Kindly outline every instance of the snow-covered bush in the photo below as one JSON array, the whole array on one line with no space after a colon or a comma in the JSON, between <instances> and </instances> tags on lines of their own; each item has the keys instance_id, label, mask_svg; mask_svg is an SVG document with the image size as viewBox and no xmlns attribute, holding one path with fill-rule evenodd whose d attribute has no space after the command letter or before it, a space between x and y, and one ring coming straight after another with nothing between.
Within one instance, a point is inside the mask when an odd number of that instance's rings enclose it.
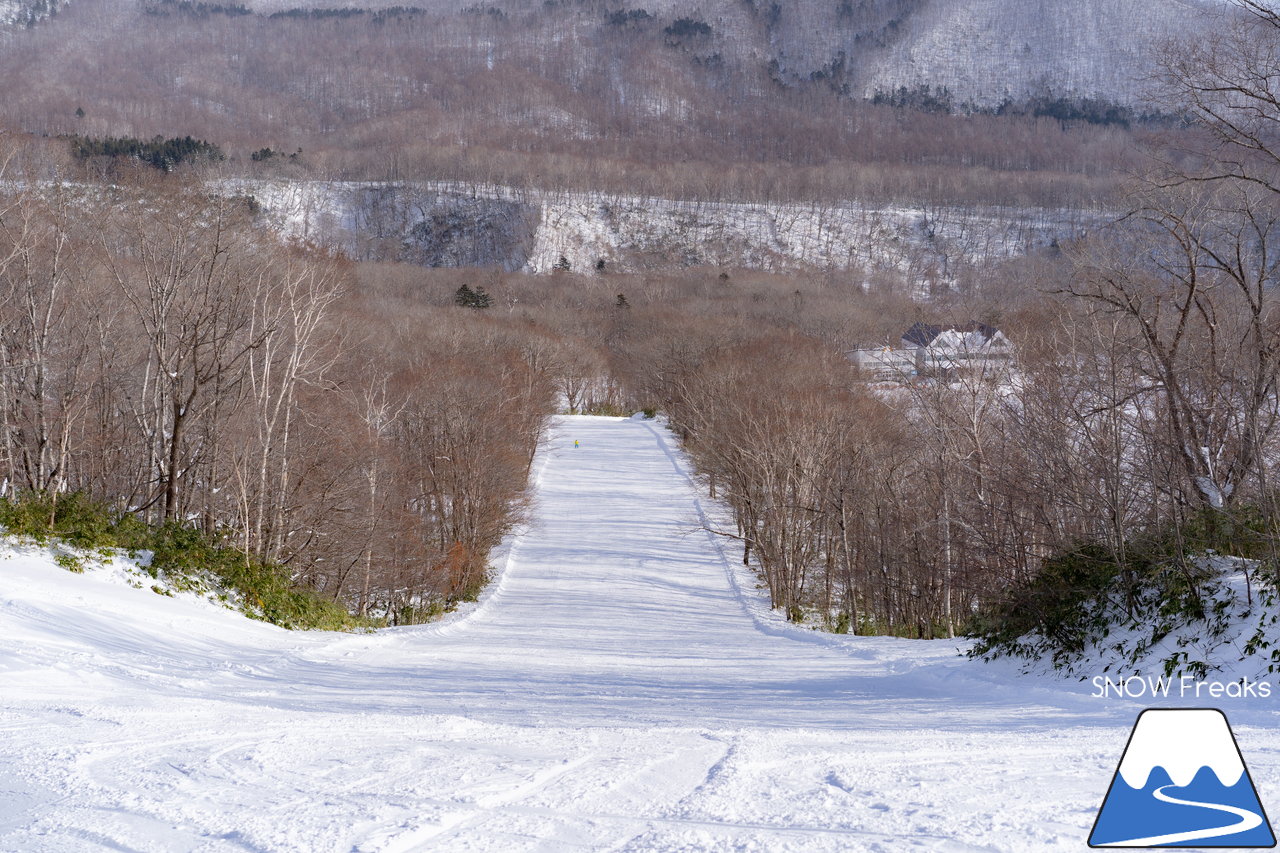
<instances>
[{"instance_id":1,"label":"snow-covered bush","mask_svg":"<svg viewBox=\"0 0 1280 853\"><path fill-rule=\"evenodd\" d=\"M1120 555L1098 544L1084 544L1046 560L1037 574L1014 586L1004 598L975 616L969 630L977 640L969 656L990 659L1009 657L1025 659L1027 669L1046 668L1073 675L1089 672L1152 671L1201 677L1212 671L1237 670L1241 664L1260 673L1280 671L1280 649L1271 652L1279 613L1276 564L1267 560L1225 556L1187 541L1184 536L1168 534L1128 544Z\"/></svg>"}]
</instances>

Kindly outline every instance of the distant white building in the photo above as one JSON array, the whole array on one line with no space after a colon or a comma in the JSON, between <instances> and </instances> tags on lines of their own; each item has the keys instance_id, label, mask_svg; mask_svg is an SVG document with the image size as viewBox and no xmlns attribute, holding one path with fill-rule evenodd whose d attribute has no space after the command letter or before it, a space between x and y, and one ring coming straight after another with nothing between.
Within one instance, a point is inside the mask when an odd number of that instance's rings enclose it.
<instances>
[{"instance_id":1,"label":"distant white building","mask_svg":"<svg viewBox=\"0 0 1280 853\"><path fill-rule=\"evenodd\" d=\"M1013 346L1003 332L988 324L974 323L963 326L916 323L903 334L899 346L851 351L847 356L860 368L869 372L877 379L897 379L916 376L937 376L962 371L983 371L1008 364L1013 356Z\"/></svg>"}]
</instances>

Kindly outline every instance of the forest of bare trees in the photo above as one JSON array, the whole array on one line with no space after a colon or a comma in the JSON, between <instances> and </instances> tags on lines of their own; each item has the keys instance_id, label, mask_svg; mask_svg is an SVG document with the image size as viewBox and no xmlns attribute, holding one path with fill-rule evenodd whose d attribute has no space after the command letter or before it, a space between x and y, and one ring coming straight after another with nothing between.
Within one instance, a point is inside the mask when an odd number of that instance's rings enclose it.
<instances>
[{"instance_id":1,"label":"forest of bare trees","mask_svg":"<svg viewBox=\"0 0 1280 853\"><path fill-rule=\"evenodd\" d=\"M1263 294L1261 311L1248 311L1250 294L1226 276L1199 269L1216 283L1188 302L1174 278L1146 282L1145 300L1113 304L1099 289L1098 253L1110 258L1133 237L1121 228L1042 271L1039 286L1005 309L1001 325L1017 342L1016 365L992 363L973 369L885 381L860 374L841 351L842 334L808 316L785 291L758 289L743 301L759 308L743 323L744 304L724 295L703 313L683 299L679 308L638 298L609 341L615 369L637 401L667 412L712 494L732 508L732 521L716 529L759 572L773 604L796 619L815 617L834 630L944 637L969 628L974 616L1034 579L1045 561L1093 543L1119 566L1145 542L1168 537L1246 551L1275 524L1272 477L1277 444L1275 317ZM901 324L879 339L890 342L908 326L910 307L861 304L846 311L847 328L871 341L880 329L875 310L896 310ZM990 302L972 300L945 307L953 319L996 310Z\"/></svg>"},{"instance_id":2,"label":"forest of bare trees","mask_svg":"<svg viewBox=\"0 0 1280 853\"><path fill-rule=\"evenodd\" d=\"M1201 114L1197 130L1174 145L1152 149L1152 168L1130 188L1131 214L1089 236L1047 266L1005 270L1027 276L1022 297L999 306L1018 351L1015 365L956 370L952 375L913 376L888 385L860 381L832 343L798 317L785 334L686 328L680 347L639 357L639 393L652 395L682 435L710 488L732 506L735 528L724 531L759 568L773 604L798 619L814 608L830 628L950 636L993 607L1014 606L1020 628L1049 634L1053 607L1064 600L1112 596L1116 612L1162 624L1154 615L1172 602L1207 619L1199 590L1207 583L1203 549L1254 556L1273 567L1277 528L1274 474L1280 416L1280 321L1273 305L1280 198L1276 192L1275 81L1255 72L1258 57L1280 40L1280 17L1251 3L1258 17L1208 45L1193 63L1173 53L1167 85ZM1251 580L1274 589L1270 567ZM1168 596L1143 603L1155 586Z\"/></svg>"},{"instance_id":3,"label":"forest of bare trees","mask_svg":"<svg viewBox=\"0 0 1280 853\"><path fill-rule=\"evenodd\" d=\"M415 611L474 595L484 581L489 551L520 514L520 498L551 401L553 376L529 364L522 335L461 317L442 325L427 311L386 313L353 293L351 264L309 246L287 244L255 227L245 200L214 197L195 185L168 181L108 190L48 186L6 193L0 213L0 279L4 337L0 418L7 495L85 493L156 524L193 525L238 546L248 559L284 567L294 580L363 614L412 620Z\"/></svg>"}]
</instances>

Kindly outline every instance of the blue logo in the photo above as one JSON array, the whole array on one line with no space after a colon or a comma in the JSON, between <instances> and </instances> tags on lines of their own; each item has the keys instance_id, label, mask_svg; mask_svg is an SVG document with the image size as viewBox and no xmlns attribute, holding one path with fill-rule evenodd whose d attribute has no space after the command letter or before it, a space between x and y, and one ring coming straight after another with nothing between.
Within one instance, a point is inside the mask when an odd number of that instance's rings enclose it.
<instances>
[{"instance_id":1,"label":"blue logo","mask_svg":"<svg viewBox=\"0 0 1280 853\"><path fill-rule=\"evenodd\" d=\"M1139 715L1090 836L1089 847L1187 847L1272 848L1277 843L1225 715L1217 709L1147 709Z\"/></svg>"}]
</instances>

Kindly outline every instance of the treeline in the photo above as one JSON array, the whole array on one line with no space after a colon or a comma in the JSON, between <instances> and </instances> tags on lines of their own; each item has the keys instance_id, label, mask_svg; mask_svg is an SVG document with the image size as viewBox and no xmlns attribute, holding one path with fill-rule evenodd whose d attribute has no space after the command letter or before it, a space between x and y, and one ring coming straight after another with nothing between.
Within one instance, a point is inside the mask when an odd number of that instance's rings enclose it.
<instances>
[{"instance_id":1,"label":"treeline","mask_svg":"<svg viewBox=\"0 0 1280 853\"><path fill-rule=\"evenodd\" d=\"M289 580L363 615L399 621L420 619L480 590L493 546L518 518L529 466L552 401L552 377L525 357L525 336L458 309L438 311L403 306L392 313L361 298L349 263L307 246L286 244L254 223L251 205L166 178L128 189L35 188L0 198L0 464L6 497L86 495L154 525L198 528L254 565L280 567Z\"/></svg>"},{"instance_id":2,"label":"treeline","mask_svg":"<svg viewBox=\"0 0 1280 853\"><path fill-rule=\"evenodd\" d=\"M72 154L78 160L84 161L93 158L102 158L112 160L121 158L130 159L167 172L185 163L214 162L225 159L223 153L217 145L188 136L168 139L158 136L150 140L142 140L130 137L118 137L97 138L73 135L69 140Z\"/></svg>"},{"instance_id":3,"label":"treeline","mask_svg":"<svg viewBox=\"0 0 1280 853\"><path fill-rule=\"evenodd\" d=\"M1240 186L1155 192L1136 216L1056 254L992 267L967 293L939 294L927 309L832 276L797 278L704 269L668 276L557 275L526 286L520 278L494 276L484 284L495 305L594 341L628 408L665 410L712 491L732 508L732 518L717 530L760 571L775 606L838 630L930 637L980 629L1000 654L1033 647L1020 638L1030 629L1049 637L1075 594L1092 600L1109 621L1091 626L1102 637L1110 626L1138 618L1148 644L1169 622L1151 607L1212 616L1204 549L1274 559L1280 532L1274 482L1280 424L1280 335L1270 276L1276 208L1265 193ZM892 345L918 320L998 325L1015 344L1015 361L880 381L857 373L844 351L856 346ZM1253 596L1275 585L1272 567L1248 575ZM1059 570L1076 553L1090 554L1087 577ZM454 297L441 285L435 299Z\"/></svg>"},{"instance_id":4,"label":"treeline","mask_svg":"<svg viewBox=\"0 0 1280 853\"><path fill-rule=\"evenodd\" d=\"M645 393L657 395L712 493L732 509L732 526L716 531L736 543L741 560L759 569L773 606L797 621L814 620L832 631L922 637L953 636L998 586L1029 570L1035 560L1036 532L1023 524L1035 515L1034 492L1022 493L1027 455L1012 452L1021 438L996 419L1003 406L993 384L981 380L960 390L946 384L904 385L892 391L873 391L843 354L821 341L791 333L750 337L727 344L710 337L686 348L681 358L647 380ZM1008 502L1014 488L1022 500Z\"/></svg>"},{"instance_id":5,"label":"treeline","mask_svg":"<svg viewBox=\"0 0 1280 853\"><path fill-rule=\"evenodd\" d=\"M1111 125L1128 128L1135 123L1153 127L1175 125L1178 120L1175 115L1151 110L1140 111L1124 105L1097 98L1044 95L1020 101L1006 100L996 107L982 107L967 103L958 103L947 88L921 84L911 88L903 86L888 92L878 91L872 96L871 103L935 114L985 114L999 116L1029 116L1039 118L1052 118L1062 122L1078 122L1101 126Z\"/></svg>"},{"instance_id":6,"label":"treeline","mask_svg":"<svg viewBox=\"0 0 1280 853\"><path fill-rule=\"evenodd\" d=\"M872 388L843 353L854 341L896 341L918 310L906 297L870 294L835 276L825 281L735 271L695 270L663 276L602 276L563 274L529 284L519 276L490 276L485 285L496 311L557 329L574 343L579 375L607 378L606 393L573 408L611 413L665 411L713 495L730 506L732 517L714 531L759 573L774 605L796 619L816 620L833 630L925 636L945 635L965 626L975 604L991 601L997 578L1030 571L1037 557L1017 514L987 515L996 498L995 477L1012 487L1027 483L1016 467L1031 455L1001 456L1019 438L994 417L1004 407L993 383L976 381L962 390L944 384ZM993 280L989 293L938 299L938 312L976 312L989 320L1009 293ZM456 271L433 271L435 300L450 300ZM984 463L971 455L975 443L993 457ZM1008 278L1025 283L1025 269L1006 270ZM1083 510L1075 531L1087 525Z\"/></svg>"}]
</instances>

